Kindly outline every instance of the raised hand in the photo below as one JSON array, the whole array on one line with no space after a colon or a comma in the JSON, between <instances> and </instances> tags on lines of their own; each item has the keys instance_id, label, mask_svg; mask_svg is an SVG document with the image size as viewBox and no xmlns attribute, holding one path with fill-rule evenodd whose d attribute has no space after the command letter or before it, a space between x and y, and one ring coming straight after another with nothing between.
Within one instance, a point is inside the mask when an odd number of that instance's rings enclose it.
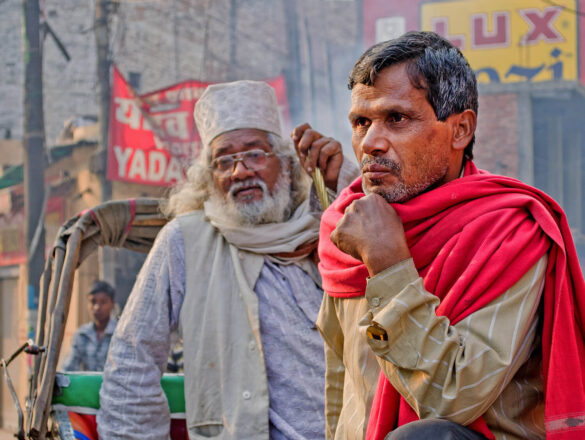
<instances>
[{"instance_id":1,"label":"raised hand","mask_svg":"<svg viewBox=\"0 0 585 440\"><path fill-rule=\"evenodd\" d=\"M341 144L333 138L323 136L322 134L314 130L307 122L294 128L291 135L301 164L310 175L318 166L321 170L324 178L325 184L331 190L336 191L339 174L343 160L343 156Z\"/></svg>"},{"instance_id":2,"label":"raised hand","mask_svg":"<svg viewBox=\"0 0 585 440\"><path fill-rule=\"evenodd\" d=\"M370 194L360 199L356 200L346 208L344 215L330 235L332 242L342 251L363 262L372 276L399 262L411 257L401 220L390 204L377 194Z\"/></svg>"}]
</instances>

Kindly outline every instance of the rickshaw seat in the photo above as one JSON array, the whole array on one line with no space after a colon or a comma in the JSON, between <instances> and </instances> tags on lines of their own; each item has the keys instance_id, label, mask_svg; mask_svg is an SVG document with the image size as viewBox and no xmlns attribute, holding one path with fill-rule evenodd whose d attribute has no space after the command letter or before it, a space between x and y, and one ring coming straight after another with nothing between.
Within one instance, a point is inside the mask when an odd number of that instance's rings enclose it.
<instances>
[{"instance_id":1,"label":"rickshaw seat","mask_svg":"<svg viewBox=\"0 0 585 440\"><path fill-rule=\"evenodd\" d=\"M97 433L96 415L99 408L99 392L102 382L102 372L61 372L57 374L56 383L52 398L52 410L60 415L56 418L61 420L61 429L69 429L65 425L70 424L72 438L83 440L98 440ZM184 380L183 374L163 374L161 381L162 388L167 398L171 415L171 440L188 440L185 417ZM64 421L64 414L67 414L67 420Z\"/></svg>"}]
</instances>

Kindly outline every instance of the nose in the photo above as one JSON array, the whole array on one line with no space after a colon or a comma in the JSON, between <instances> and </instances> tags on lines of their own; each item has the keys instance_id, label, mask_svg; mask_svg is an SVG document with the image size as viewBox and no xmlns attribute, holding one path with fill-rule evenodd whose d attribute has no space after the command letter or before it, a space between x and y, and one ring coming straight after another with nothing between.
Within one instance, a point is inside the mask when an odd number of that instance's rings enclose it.
<instances>
[{"instance_id":1,"label":"nose","mask_svg":"<svg viewBox=\"0 0 585 440\"><path fill-rule=\"evenodd\" d=\"M362 153L372 156L377 156L385 153L389 150L391 145L389 137L389 134L383 125L383 123L373 122L362 139L361 146Z\"/></svg>"},{"instance_id":2,"label":"nose","mask_svg":"<svg viewBox=\"0 0 585 440\"><path fill-rule=\"evenodd\" d=\"M235 163L231 176L232 180L244 180L250 177L254 176L255 172L251 170L250 170L244 165L243 161L239 161Z\"/></svg>"}]
</instances>

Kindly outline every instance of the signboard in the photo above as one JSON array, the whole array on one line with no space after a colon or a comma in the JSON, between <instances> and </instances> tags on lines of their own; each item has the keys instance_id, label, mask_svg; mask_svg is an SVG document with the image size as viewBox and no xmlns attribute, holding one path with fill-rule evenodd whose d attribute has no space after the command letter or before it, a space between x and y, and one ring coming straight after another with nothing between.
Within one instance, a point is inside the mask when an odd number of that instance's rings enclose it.
<instances>
[{"instance_id":1,"label":"signboard","mask_svg":"<svg viewBox=\"0 0 585 440\"><path fill-rule=\"evenodd\" d=\"M201 148L200 139L193 120L193 111L195 104L209 83L194 81L186 81L155 92L137 96L117 69L114 68L110 117L107 179L153 185L168 186L183 179L186 170ZM274 88L281 113L282 120L286 123L290 120L284 78L280 77L268 83Z\"/></svg>"},{"instance_id":2,"label":"signboard","mask_svg":"<svg viewBox=\"0 0 585 440\"><path fill-rule=\"evenodd\" d=\"M555 0L554 5L550 2L530 0L479 0L469 1L452 1L425 3L421 5L421 29L434 31L447 38L462 51L475 71L479 82L504 83L524 81L577 80L578 76L578 51L577 0Z\"/></svg>"},{"instance_id":3,"label":"signboard","mask_svg":"<svg viewBox=\"0 0 585 440\"><path fill-rule=\"evenodd\" d=\"M423 0L363 0L363 30L364 44L367 47L379 42L395 38L405 32L419 29L419 14L420 8L419 4Z\"/></svg>"},{"instance_id":4,"label":"signboard","mask_svg":"<svg viewBox=\"0 0 585 440\"><path fill-rule=\"evenodd\" d=\"M406 30L406 21L405 17L399 16L393 16L391 17L385 17L377 19L375 23L375 37L376 43L393 39L397 38L404 34Z\"/></svg>"},{"instance_id":5,"label":"signboard","mask_svg":"<svg viewBox=\"0 0 585 440\"><path fill-rule=\"evenodd\" d=\"M26 262L26 251L24 231L23 225L25 224L24 209L11 215L0 215L0 266L16 265Z\"/></svg>"}]
</instances>

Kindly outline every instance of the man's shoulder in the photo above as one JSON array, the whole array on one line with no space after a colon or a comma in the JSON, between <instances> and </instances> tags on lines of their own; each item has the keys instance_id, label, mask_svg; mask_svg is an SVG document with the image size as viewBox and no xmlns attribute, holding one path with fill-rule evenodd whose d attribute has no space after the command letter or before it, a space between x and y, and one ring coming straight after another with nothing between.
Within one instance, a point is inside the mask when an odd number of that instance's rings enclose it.
<instances>
[{"instance_id":1,"label":"man's shoulder","mask_svg":"<svg viewBox=\"0 0 585 440\"><path fill-rule=\"evenodd\" d=\"M176 222L177 228L179 229L184 241L190 243L195 242L204 242L209 239L214 240L217 235L217 230L210 222L203 210L196 210L178 215L172 222Z\"/></svg>"},{"instance_id":2,"label":"man's shoulder","mask_svg":"<svg viewBox=\"0 0 585 440\"><path fill-rule=\"evenodd\" d=\"M105 333L110 335L113 334L118 322L116 318L115 317L111 317L106 327L105 332Z\"/></svg>"},{"instance_id":3,"label":"man's shoulder","mask_svg":"<svg viewBox=\"0 0 585 440\"><path fill-rule=\"evenodd\" d=\"M188 218L200 218L204 221L205 214L203 209L195 209L197 210L193 210L179 214L172 220L176 220Z\"/></svg>"},{"instance_id":4,"label":"man's shoulder","mask_svg":"<svg viewBox=\"0 0 585 440\"><path fill-rule=\"evenodd\" d=\"M89 335L95 331L93 322L89 322L79 326L75 333L76 338L77 337L81 337Z\"/></svg>"},{"instance_id":5,"label":"man's shoulder","mask_svg":"<svg viewBox=\"0 0 585 440\"><path fill-rule=\"evenodd\" d=\"M178 240L182 242L183 230L186 226L191 227L201 228L208 223L205 218L202 210L196 210L180 214L169 221L161 230L157 237L157 240L165 242L174 243Z\"/></svg>"},{"instance_id":6,"label":"man's shoulder","mask_svg":"<svg viewBox=\"0 0 585 440\"><path fill-rule=\"evenodd\" d=\"M479 197L490 196L490 200L495 202L502 201L507 202L511 196L515 198L520 194L522 200L528 199L537 201L542 204L555 203L549 196L539 189L513 177L496 174L491 173L485 170L477 169L475 173L462 176L436 188L439 192L447 194L450 198L454 198L453 190L457 191L458 197L461 201L474 201ZM436 195L435 190L432 194Z\"/></svg>"},{"instance_id":7,"label":"man's shoulder","mask_svg":"<svg viewBox=\"0 0 585 440\"><path fill-rule=\"evenodd\" d=\"M194 210L184 213L183 213L174 218L171 222L176 222L176 224L182 226L195 224L200 225L210 225L208 221L205 216L204 210Z\"/></svg>"}]
</instances>

